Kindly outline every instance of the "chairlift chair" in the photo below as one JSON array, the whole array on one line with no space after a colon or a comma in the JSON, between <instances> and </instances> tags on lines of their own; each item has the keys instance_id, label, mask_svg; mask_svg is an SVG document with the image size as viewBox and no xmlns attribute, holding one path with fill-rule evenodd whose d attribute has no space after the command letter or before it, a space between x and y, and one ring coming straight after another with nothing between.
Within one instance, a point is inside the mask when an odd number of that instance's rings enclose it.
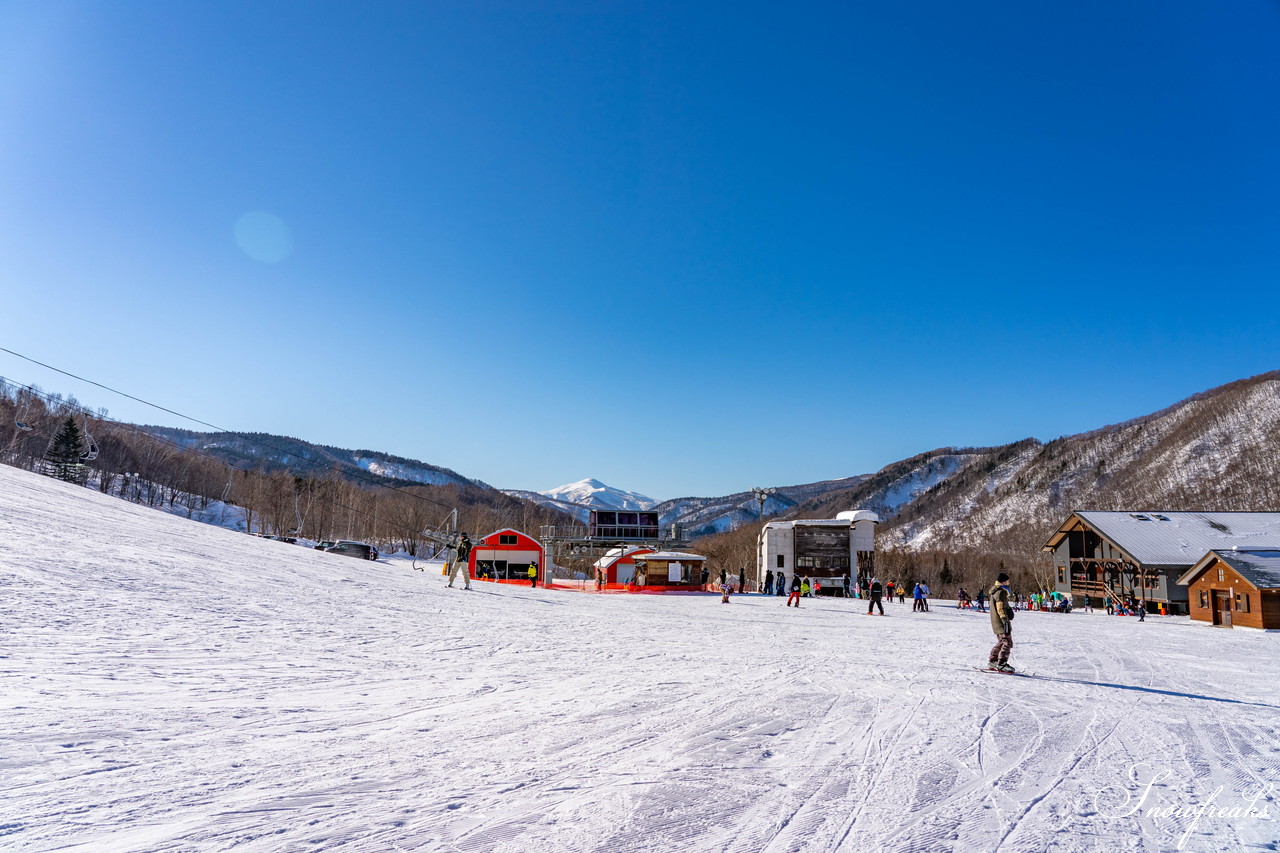
<instances>
[{"instance_id":1,"label":"chairlift chair","mask_svg":"<svg viewBox=\"0 0 1280 853\"><path fill-rule=\"evenodd\" d=\"M24 421L31 404L26 402L19 408L15 414L15 419L14 423L18 430L26 432L34 431L34 427Z\"/></svg>"},{"instance_id":2,"label":"chairlift chair","mask_svg":"<svg viewBox=\"0 0 1280 853\"><path fill-rule=\"evenodd\" d=\"M80 454L79 459L81 463L92 461L98 457L99 453L99 449L91 434L88 432L87 421L87 417L84 418L83 441L87 448Z\"/></svg>"}]
</instances>

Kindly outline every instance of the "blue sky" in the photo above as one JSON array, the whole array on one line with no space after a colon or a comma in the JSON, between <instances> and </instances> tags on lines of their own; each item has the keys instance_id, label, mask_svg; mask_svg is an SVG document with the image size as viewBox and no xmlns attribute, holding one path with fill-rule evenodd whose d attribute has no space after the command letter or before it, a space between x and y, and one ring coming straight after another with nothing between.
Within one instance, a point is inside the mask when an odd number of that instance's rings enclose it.
<instances>
[{"instance_id":1,"label":"blue sky","mask_svg":"<svg viewBox=\"0 0 1280 853\"><path fill-rule=\"evenodd\" d=\"M887 3L113 3L0 2L0 344L216 424L416 457L504 487L544 489L589 476L663 499L854 475L933 447L1054 438L1146 413L1212 386L1279 367L1280 239L1280 6L1271 2ZM188 425L0 353L0 375L69 394L127 420Z\"/></svg>"}]
</instances>

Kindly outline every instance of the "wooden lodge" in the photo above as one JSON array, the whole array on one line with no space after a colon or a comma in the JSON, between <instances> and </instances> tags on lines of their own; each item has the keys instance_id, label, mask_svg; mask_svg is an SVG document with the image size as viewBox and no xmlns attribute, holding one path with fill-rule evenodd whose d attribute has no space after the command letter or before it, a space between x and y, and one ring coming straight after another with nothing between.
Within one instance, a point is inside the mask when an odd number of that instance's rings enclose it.
<instances>
[{"instance_id":1,"label":"wooden lodge","mask_svg":"<svg viewBox=\"0 0 1280 853\"><path fill-rule=\"evenodd\" d=\"M1270 549L1211 550L1177 581L1188 588L1191 619L1221 627L1239 627L1274 630L1280 629L1280 550Z\"/></svg>"},{"instance_id":2,"label":"wooden lodge","mask_svg":"<svg viewBox=\"0 0 1280 853\"><path fill-rule=\"evenodd\" d=\"M546 562L543 546L535 539L517 530L507 528L492 532L474 543L469 560L469 572L473 579L507 583L529 583L528 570L531 564L536 561L538 566L538 581L540 585L544 582Z\"/></svg>"},{"instance_id":3,"label":"wooden lodge","mask_svg":"<svg viewBox=\"0 0 1280 853\"><path fill-rule=\"evenodd\" d=\"M1186 615L1190 612L1187 587L1178 580L1210 551L1233 548L1280 548L1280 513L1228 512L1125 512L1074 511L1041 548L1053 554L1056 592L1071 596L1077 606L1088 594L1096 606L1103 606L1108 599L1146 601L1149 612Z\"/></svg>"}]
</instances>

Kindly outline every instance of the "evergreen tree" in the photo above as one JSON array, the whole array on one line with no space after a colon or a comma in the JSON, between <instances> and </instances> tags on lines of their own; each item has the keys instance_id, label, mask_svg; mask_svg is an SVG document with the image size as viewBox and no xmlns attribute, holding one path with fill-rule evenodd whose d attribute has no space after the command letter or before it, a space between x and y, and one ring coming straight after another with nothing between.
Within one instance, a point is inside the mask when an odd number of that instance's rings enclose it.
<instances>
[{"instance_id":1,"label":"evergreen tree","mask_svg":"<svg viewBox=\"0 0 1280 853\"><path fill-rule=\"evenodd\" d=\"M953 581L953 575L950 569L948 559L944 558L943 566L940 573L939 578L940 582L944 585L951 585Z\"/></svg>"},{"instance_id":2,"label":"evergreen tree","mask_svg":"<svg viewBox=\"0 0 1280 853\"><path fill-rule=\"evenodd\" d=\"M46 474L67 482L82 483L84 479L84 468L80 461L84 450L82 434L73 417L68 417L55 437L45 454Z\"/></svg>"}]
</instances>

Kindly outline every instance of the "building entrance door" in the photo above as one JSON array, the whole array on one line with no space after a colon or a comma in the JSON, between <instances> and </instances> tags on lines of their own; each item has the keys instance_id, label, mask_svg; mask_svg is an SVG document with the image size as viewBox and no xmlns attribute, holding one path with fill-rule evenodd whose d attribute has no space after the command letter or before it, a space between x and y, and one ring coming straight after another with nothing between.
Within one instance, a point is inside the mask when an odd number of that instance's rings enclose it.
<instances>
[{"instance_id":1,"label":"building entrance door","mask_svg":"<svg viewBox=\"0 0 1280 853\"><path fill-rule=\"evenodd\" d=\"M1225 627L1231 627L1232 623L1231 610L1231 601L1230 594L1226 592L1215 591L1213 602L1213 624Z\"/></svg>"}]
</instances>

